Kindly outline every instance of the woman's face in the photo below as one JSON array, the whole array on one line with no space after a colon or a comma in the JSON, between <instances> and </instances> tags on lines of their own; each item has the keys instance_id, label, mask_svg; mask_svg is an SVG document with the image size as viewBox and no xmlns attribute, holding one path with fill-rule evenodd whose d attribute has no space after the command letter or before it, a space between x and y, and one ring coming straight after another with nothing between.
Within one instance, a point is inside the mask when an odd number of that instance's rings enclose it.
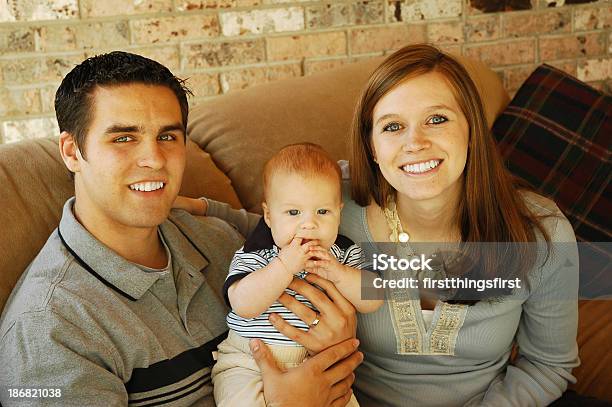
<instances>
[{"instance_id":1,"label":"woman's face","mask_svg":"<svg viewBox=\"0 0 612 407\"><path fill-rule=\"evenodd\" d=\"M374 109L373 116L372 144L375 158L384 177L399 193L411 200L452 199L458 196L461 190L461 181L467 158L469 131L468 123L458 104L450 87L442 74L432 72L405 80L392 89L379 100Z\"/></svg>"}]
</instances>

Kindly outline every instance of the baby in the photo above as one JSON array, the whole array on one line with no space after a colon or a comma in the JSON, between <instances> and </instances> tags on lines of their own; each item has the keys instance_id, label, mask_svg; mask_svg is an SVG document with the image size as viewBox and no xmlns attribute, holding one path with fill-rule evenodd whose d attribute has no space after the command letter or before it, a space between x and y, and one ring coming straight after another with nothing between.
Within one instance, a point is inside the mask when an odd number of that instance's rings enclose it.
<instances>
[{"instance_id":1,"label":"baby","mask_svg":"<svg viewBox=\"0 0 612 407\"><path fill-rule=\"evenodd\" d=\"M374 311L382 304L382 300L361 300L361 275L364 262L362 250L349 239L338 234L342 205L340 167L319 145L304 143L284 147L266 163L263 174L264 200L262 204L264 215L244 244L235 254L223 288L225 297L232 309L226 318L230 331L227 339L218 346L218 361L212 371L215 400L218 406L265 406L260 372L250 352L248 339L259 338L267 344L281 367L289 368L300 364L307 355L306 349L277 331L267 318L275 312L296 328L306 330L315 328L318 323L318 314L311 303L304 297L287 288L295 276L303 278L308 271L332 281L338 289L355 307L358 312L366 313ZM314 321L307 325L276 300L285 292L315 311ZM183 201L182 207L193 208L197 205ZM348 406L359 406L353 395Z\"/></svg>"}]
</instances>

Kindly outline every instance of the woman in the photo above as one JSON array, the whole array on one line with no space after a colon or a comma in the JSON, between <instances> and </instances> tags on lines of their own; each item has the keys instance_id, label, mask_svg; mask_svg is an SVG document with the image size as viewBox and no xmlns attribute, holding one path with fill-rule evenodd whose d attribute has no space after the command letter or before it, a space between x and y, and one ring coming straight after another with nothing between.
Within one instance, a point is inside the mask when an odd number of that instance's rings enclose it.
<instances>
[{"instance_id":1,"label":"woman","mask_svg":"<svg viewBox=\"0 0 612 407\"><path fill-rule=\"evenodd\" d=\"M451 57L428 45L407 46L388 57L372 74L357 106L352 129L351 196L344 207L341 232L357 242L386 242L409 238L412 242L576 242L571 226L553 202L521 189L503 167L485 120L483 106L475 86L465 69ZM570 369L578 365L576 338L578 277L576 268L565 264L566 257L554 252L558 245L550 245L548 255L538 259L528 256L520 258L518 271L501 273L507 278L518 277L525 283L522 288L491 299L443 301L388 290L388 302L375 313L358 316L358 337L366 359L358 369L354 387L361 405L458 405L483 403L487 405L546 405L561 396L572 376ZM514 338L518 346L518 356L512 365L508 364ZM574 243L568 256L578 257ZM493 277L491 268L484 269L485 277Z\"/></svg>"},{"instance_id":2,"label":"woman","mask_svg":"<svg viewBox=\"0 0 612 407\"><path fill-rule=\"evenodd\" d=\"M455 243L504 242L523 246L508 256L486 250L480 257L481 263L469 274L461 267L444 269L445 277L462 276L489 279L499 276L518 279L523 283L520 288L500 290L478 298L461 291L434 293L416 288L386 289L386 302L377 312L358 316L357 333L365 359L356 372L354 389L361 406L452 405L545 405L560 397L573 377L570 370L578 364L576 339L578 274L567 258L578 258L572 227L552 201L521 189L503 167L488 129L480 97L466 70L451 57L428 45L411 45L392 54L373 72L357 106L352 131L351 183L346 190L340 233L376 252L384 242L390 242L402 252L413 249L420 242ZM230 212L229 207L211 203L207 214L222 217L248 230L245 211ZM544 254L524 249L528 242L548 244ZM553 242L570 242L569 249L560 254ZM518 355L511 365L509 361L514 340L518 346ZM302 310L302 319L313 319L312 311ZM506 261L518 253L514 268Z\"/></svg>"}]
</instances>

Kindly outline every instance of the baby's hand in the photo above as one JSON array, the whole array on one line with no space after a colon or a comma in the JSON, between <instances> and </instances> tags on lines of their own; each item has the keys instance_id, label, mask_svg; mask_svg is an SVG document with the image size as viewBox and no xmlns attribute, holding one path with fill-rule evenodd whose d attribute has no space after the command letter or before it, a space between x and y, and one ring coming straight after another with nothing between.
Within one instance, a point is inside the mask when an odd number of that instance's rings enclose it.
<instances>
[{"instance_id":1,"label":"baby's hand","mask_svg":"<svg viewBox=\"0 0 612 407\"><path fill-rule=\"evenodd\" d=\"M310 273L318 275L336 284L338 284L343 277L346 276L349 267L339 263L337 259L327 250L318 245L310 249L310 259L307 263L305 270Z\"/></svg>"},{"instance_id":2,"label":"baby's hand","mask_svg":"<svg viewBox=\"0 0 612 407\"><path fill-rule=\"evenodd\" d=\"M300 272L305 269L306 263L311 256L310 249L318 244L318 241L310 241L302 245L302 238L294 237L289 245L280 250L278 257L286 269L288 273L292 274L292 275Z\"/></svg>"},{"instance_id":3,"label":"baby's hand","mask_svg":"<svg viewBox=\"0 0 612 407\"><path fill-rule=\"evenodd\" d=\"M207 201L204 199L200 199L190 198L182 196L177 196L173 204L172 208L185 210L192 214L192 215L205 216L207 211Z\"/></svg>"}]
</instances>

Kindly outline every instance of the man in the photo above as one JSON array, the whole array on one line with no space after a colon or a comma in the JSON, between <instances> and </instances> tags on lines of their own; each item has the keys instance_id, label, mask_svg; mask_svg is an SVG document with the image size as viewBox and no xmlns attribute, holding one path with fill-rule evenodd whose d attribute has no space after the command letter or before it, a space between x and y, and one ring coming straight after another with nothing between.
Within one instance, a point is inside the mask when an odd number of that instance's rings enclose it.
<instances>
[{"instance_id":1,"label":"man","mask_svg":"<svg viewBox=\"0 0 612 407\"><path fill-rule=\"evenodd\" d=\"M4 406L16 403L68 405L213 405L210 374L215 346L226 336L225 314L221 290L230 260L244 239L229 225L215 218L197 219L180 210L169 214L180 187L185 164L185 133L188 112L187 89L162 64L134 54L115 52L87 59L66 76L56 93L55 108L61 132L59 146L64 163L74 176L75 196L66 202L60 224L18 282L5 307L0 324L0 401ZM263 370L266 399L274 405L341 405L349 399L352 371L361 359L354 340L347 340L316 355L298 368L281 373L262 343L253 343L254 356ZM352 335L345 329L333 332L337 342ZM347 315L349 326L355 315Z\"/></svg>"}]
</instances>

